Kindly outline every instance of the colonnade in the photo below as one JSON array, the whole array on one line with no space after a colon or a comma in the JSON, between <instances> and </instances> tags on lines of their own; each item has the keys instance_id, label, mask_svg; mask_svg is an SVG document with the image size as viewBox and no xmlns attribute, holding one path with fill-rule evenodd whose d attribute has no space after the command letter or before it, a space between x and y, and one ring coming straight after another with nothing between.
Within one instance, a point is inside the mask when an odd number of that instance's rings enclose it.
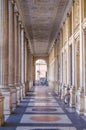
<instances>
[{"instance_id":1,"label":"colonnade","mask_svg":"<svg viewBox=\"0 0 86 130\"><path fill-rule=\"evenodd\" d=\"M70 87L70 92L71 96L70 101L70 105L71 107L75 107L77 112L80 114L82 114L86 115L86 62L85 64L86 60L86 4L85 0L73 0L71 7L67 13L61 28L58 35L57 39L55 41L50 53L49 58L49 85L53 87L54 87L55 90L63 92L61 94L61 98L63 98L65 96L67 87L69 85ZM66 87L64 87L65 85Z\"/></svg>"},{"instance_id":2,"label":"colonnade","mask_svg":"<svg viewBox=\"0 0 86 130\"><path fill-rule=\"evenodd\" d=\"M15 2L14 0L0 0L0 125L4 124L4 115L7 114L11 114L13 110L17 107L18 103L25 97L25 93L29 90L29 84L33 85L29 82L32 82L31 75L30 71L29 72L28 66L30 66L30 69L32 72L31 64L32 66L31 60L32 62L32 57L33 57L30 52L29 46L28 42L29 43L28 39L26 35L25 28L23 24L22 20Z\"/></svg>"},{"instance_id":3,"label":"colonnade","mask_svg":"<svg viewBox=\"0 0 86 130\"><path fill-rule=\"evenodd\" d=\"M67 87L69 84L70 88L70 92L71 96L70 101L70 107L75 107L77 112L80 114L82 114L86 115L86 4L85 0L73 0L71 7L67 13L63 23L59 31L57 38L56 38L52 48L50 51L49 58L47 55L48 75L48 80L49 86L53 87L56 91L61 91L61 98L63 98L66 92ZM0 0L0 125L4 124L4 115L7 114L11 114L13 110L17 107L18 103L22 100L25 95L25 94L31 87L33 85L34 69L35 58L31 53L29 45L29 41L25 27L23 23L22 18L18 10L15 0Z\"/></svg>"}]
</instances>

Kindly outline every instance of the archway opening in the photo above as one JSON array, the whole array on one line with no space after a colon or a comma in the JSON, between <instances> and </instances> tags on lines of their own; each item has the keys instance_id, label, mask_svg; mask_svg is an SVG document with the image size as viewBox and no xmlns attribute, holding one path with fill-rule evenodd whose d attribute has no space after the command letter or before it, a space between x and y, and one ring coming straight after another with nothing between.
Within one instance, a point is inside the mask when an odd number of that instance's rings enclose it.
<instances>
[{"instance_id":1,"label":"archway opening","mask_svg":"<svg viewBox=\"0 0 86 130\"><path fill-rule=\"evenodd\" d=\"M47 64L45 60L39 59L35 62L35 79L36 85L46 85L47 83Z\"/></svg>"}]
</instances>

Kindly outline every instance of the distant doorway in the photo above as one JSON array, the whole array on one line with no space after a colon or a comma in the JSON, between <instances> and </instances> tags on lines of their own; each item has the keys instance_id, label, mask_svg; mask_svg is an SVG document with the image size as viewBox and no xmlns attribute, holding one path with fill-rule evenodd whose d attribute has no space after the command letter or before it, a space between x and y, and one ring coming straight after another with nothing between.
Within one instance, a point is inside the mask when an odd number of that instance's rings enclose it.
<instances>
[{"instance_id":1,"label":"distant doorway","mask_svg":"<svg viewBox=\"0 0 86 130\"><path fill-rule=\"evenodd\" d=\"M46 85L47 83L47 64L45 60L40 59L36 61L35 66L35 81L36 85Z\"/></svg>"}]
</instances>

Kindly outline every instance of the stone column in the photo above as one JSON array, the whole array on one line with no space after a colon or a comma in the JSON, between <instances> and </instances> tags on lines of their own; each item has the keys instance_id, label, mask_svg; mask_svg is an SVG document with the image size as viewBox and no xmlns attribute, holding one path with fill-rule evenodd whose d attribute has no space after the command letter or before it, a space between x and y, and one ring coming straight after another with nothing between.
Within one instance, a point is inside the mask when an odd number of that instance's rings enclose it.
<instances>
[{"instance_id":1,"label":"stone column","mask_svg":"<svg viewBox=\"0 0 86 130\"><path fill-rule=\"evenodd\" d=\"M86 115L86 27L84 30L84 34L83 38L84 36L83 45L83 84L85 92L84 97L85 101L84 105L85 103L84 110L85 108L84 113L85 117Z\"/></svg>"},{"instance_id":2,"label":"stone column","mask_svg":"<svg viewBox=\"0 0 86 130\"><path fill-rule=\"evenodd\" d=\"M9 65L8 63L9 67L8 71L9 69L8 76L8 83L10 87L12 94L12 108L16 108L17 103L17 99L16 96L17 98L17 93L16 88L14 84L14 74L15 70L14 61L14 1L13 0L9 0Z\"/></svg>"},{"instance_id":3,"label":"stone column","mask_svg":"<svg viewBox=\"0 0 86 130\"><path fill-rule=\"evenodd\" d=\"M23 98L25 95L25 40L24 27L22 25L21 30L21 81L23 88Z\"/></svg>"},{"instance_id":4,"label":"stone column","mask_svg":"<svg viewBox=\"0 0 86 130\"><path fill-rule=\"evenodd\" d=\"M36 72L35 60L35 56L33 59L34 60L33 65L33 86L35 86L35 82ZM28 50L29 52L29 49ZM28 52L28 54L29 54L29 53ZM28 63L29 63L29 62L28 61ZM29 67L29 64L28 65ZM29 68L28 67L28 69L29 69ZM28 72L29 74L29 71Z\"/></svg>"},{"instance_id":5,"label":"stone column","mask_svg":"<svg viewBox=\"0 0 86 130\"><path fill-rule=\"evenodd\" d=\"M75 90L76 92L75 87L75 49L74 36L73 37L74 31L74 4L73 2L72 9L72 84L70 92L71 93L70 104L71 107L75 107Z\"/></svg>"},{"instance_id":6,"label":"stone column","mask_svg":"<svg viewBox=\"0 0 86 130\"><path fill-rule=\"evenodd\" d=\"M49 78L49 59L48 57L47 66L47 84L48 86Z\"/></svg>"},{"instance_id":7,"label":"stone column","mask_svg":"<svg viewBox=\"0 0 86 130\"><path fill-rule=\"evenodd\" d=\"M31 77L31 60L30 49L28 49L28 77L29 85L29 89L30 91L30 87Z\"/></svg>"},{"instance_id":8,"label":"stone column","mask_svg":"<svg viewBox=\"0 0 86 130\"><path fill-rule=\"evenodd\" d=\"M67 78L66 82L67 80L67 86L69 83L69 46L67 42Z\"/></svg>"},{"instance_id":9,"label":"stone column","mask_svg":"<svg viewBox=\"0 0 86 130\"><path fill-rule=\"evenodd\" d=\"M18 67L18 81L20 85L20 100L24 99L23 98L23 86L21 82L21 28L22 24L20 16L18 18L18 56L19 60Z\"/></svg>"},{"instance_id":10,"label":"stone column","mask_svg":"<svg viewBox=\"0 0 86 130\"><path fill-rule=\"evenodd\" d=\"M19 84L21 84L21 24L22 24L20 16L19 15L18 24L18 52L19 60L18 69L19 67L18 71L19 75L18 73L19 79L18 77L19 81Z\"/></svg>"},{"instance_id":11,"label":"stone column","mask_svg":"<svg viewBox=\"0 0 86 130\"><path fill-rule=\"evenodd\" d=\"M26 37L25 40L25 93L27 90L27 83L28 85L27 80L28 82L27 75L28 77L27 72L28 72L27 69L27 62L28 64L27 60L28 56L27 58L28 51L27 53L28 47L27 49L28 46L27 45L28 43Z\"/></svg>"},{"instance_id":12,"label":"stone column","mask_svg":"<svg viewBox=\"0 0 86 130\"><path fill-rule=\"evenodd\" d=\"M70 80L69 76L70 78L69 74L70 76L69 69L69 46L68 42L69 38L69 32L68 34L69 28L69 13L67 14L66 25L67 30L66 28L66 30L67 34L66 32L67 37L66 35L67 41L66 46L67 46L66 50L67 48L67 86L70 82Z\"/></svg>"},{"instance_id":13,"label":"stone column","mask_svg":"<svg viewBox=\"0 0 86 130\"><path fill-rule=\"evenodd\" d=\"M33 60L33 54L32 56L31 52L29 52L29 89L30 87L30 90L33 85L33 77L34 79L33 74L34 67Z\"/></svg>"},{"instance_id":14,"label":"stone column","mask_svg":"<svg viewBox=\"0 0 86 130\"><path fill-rule=\"evenodd\" d=\"M82 22L82 5L81 7L82 0L79 0L79 4L80 16L78 17L80 17L79 21L80 25L80 31L79 29L80 33L80 85L79 89L77 93L78 103L77 108L76 108L78 113L80 114L84 114L84 106L85 108L84 103L85 103L84 100L84 93L83 80L83 35Z\"/></svg>"},{"instance_id":15,"label":"stone column","mask_svg":"<svg viewBox=\"0 0 86 130\"><path fill-rule=\"evenodd\" d=\"M4 97L4 114L10 114L12 111L12 104L11 99L12 99L10 90L8 84L8 0L0 0L0 86L1 92Z\"/></svg>"},{"instance_id":16,"label":"stone column","mask_svg":"<svg viewBox=\"0 0 86 130\"><path fill-rule=\"evenodd\" d=\"M27 86L26 91L29 91L29 50L28 43L28 39L27 42ZM35 73L35 70L34 71ZM35 81L35 80L34 79L34 81Z\"/></svg>"},{"instance_id":17,"label":"stone column","mask_svg":"<svg viewBox=\"0 0 86 130\"><path fill-rule=\"evenodd\" d=\"M4 98L0 93L0 126L3 125L4 125L4 110L3 112L4 108L3 105L4 107Z\"/></svg>"},{"instance_id":18,"label":"stone column","mask_svg":"<svg viewBox=\"0 0 86 130\"><path fill-rule=\"evenodd\" d=\"M14 44L15 58L14 60L15 72L14 80L17 91L17 104L18 102L19 104L21 95L20 90L19 77L19 54L18 56L19 52L18 54L19 50L19 46L18 43L19 45L18 40L18 35L19 37L18 30L18 18L19 16L18 11L15 3L14 14L14 37L15 35L14 39L15 43Z\"/></svg>"},{"instance_id":19,"label":"stone column","mask_svg":"<svg viewBox=\"0 0 86 130\"><path fill-rule=\"evenodd\" d=\"M33 57L31 53L30 53L29 57L30 61L29 63L30 67L30 79L29 84L30 90L33 85Z\"/></svg>"},{"instance_id":20,"label":"stone column","mask_svg":"<svg viewBox=\"0 0 86 130\"><path fill-rule=\"evenodd\" d=\"M57 90L57 56L55 56L54 67L54 82L55 90Z\"/></svg>"}]
</instances>

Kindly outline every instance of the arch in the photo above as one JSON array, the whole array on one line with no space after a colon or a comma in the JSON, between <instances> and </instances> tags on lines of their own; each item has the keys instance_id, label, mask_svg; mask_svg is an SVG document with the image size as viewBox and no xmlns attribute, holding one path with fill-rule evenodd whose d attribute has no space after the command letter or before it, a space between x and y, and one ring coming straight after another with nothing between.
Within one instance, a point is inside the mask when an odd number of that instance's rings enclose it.
<instances>
[{"instance_id":1,"label":"arch","mask_svg":"<svg viewBox=\"0 0 86 130\"><path fill-rule=\"evenodd\" d=\"M47 65L46 61L42 59L39 59L35 61L35 81L36 81L40 84L44 84L44 81L47 80Z\"/></svg>"},{"instance_id":2,"label":"arch","mask_svg":"<svg viewBox=\"0 0 86 130\"><path fill-rule=\"evenodd\" d=\"M49 57L47 56L33 56L33 79L35 82L35 62L40 59L41 59L45 61L46 61L47 66L47 70L48 72L49 61Z\"/></svg>"},{"instance_id":3,"label":"arch","mask_svg":"<svg viewBox=\"0 0 86 130\"><path fill-rule=\"evenodd\" d=\"M44 63L42 64L47 64L45 60L43 59L37 59L35 62L35 64L39 63L38 64Z\"/></svg>"},{"instance_id":4,"label":"arch","mask_svg":"<svg viewBox=\"0 0 86 130\"><path fill-rule=\"evenodd\" d=\"M39 56L35 56L33 57L34 63L34 65L36 61L40 59L46 61L46 63L48 66L49 58L48 56L42 56L44 57Z\"/></svg>"},{"instance_id":5,"label":"arch","mask_svg":"<svg viewBox=\"0 0 86 130\"><path fill-rule=\"evenodd\" d=\"M44 60L46 64L47 68L47 75L46 73L47 77L46 75L48 81L48 67L49 63L48 60L48 56L41 56L43 57L39 56L34 56L33 59L33 79L35 83L36 76L36 72L35 74L36 70L36 66L34 65L36 65L36 61L39 60Z\"/></svg>"}]
</instances>

